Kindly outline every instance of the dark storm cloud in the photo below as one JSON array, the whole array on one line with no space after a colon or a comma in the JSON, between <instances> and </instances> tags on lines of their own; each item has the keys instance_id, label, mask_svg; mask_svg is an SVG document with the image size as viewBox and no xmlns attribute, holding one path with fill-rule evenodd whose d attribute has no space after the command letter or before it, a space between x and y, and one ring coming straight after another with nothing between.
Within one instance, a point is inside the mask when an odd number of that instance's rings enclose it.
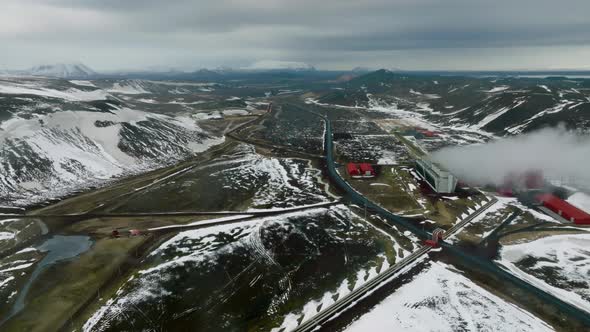
<instances>
[{"instance_id":1,"label":"dark storm cloud","mask_svg":"<svg viewBox=\"0 0 590 332\"><path fill-rule=\"evenodd\" d=\"M353 35L327 36L309 36L297 38L288 42L307 49L348 50L397 50L429 48L471 48L494 47L529 46L552 46L590 44L590 24L577 24L557 28L544 26L526 27L517 30L501 27L442 28L435 31L425 28L420 28L399 32L364 32Z\"/></svg>"},{"instance_id":2,"label":"dark storm cloud","mask_svg":"<svg viewBox=\"0 0 590 332\"><path fill-rule=\"evenodd\" d=\"M557 66L575 66L571 57L571 48L586 52L590 42L590 2L579 0L556 1L538 0L507 1L449 0L322 0L221 0L211 1L177 0L6 0L0 15L0 40L12 50L0 58L0 65L28 61L39 61L40 54L56 57L66 55L76 58L88 59L101 67L160 64L207 65L245 63L267 58L315 62L330 67L330 54L341 65L355 66L358 61L373 61L375 66L384 65L394 54L404 54L399 60L420 67L420 63L407 62L406 57L419 58L416 52L443 49L450 58L454 49L458 60L470 48L492 48L481 55L523 53L516 49L541 47ZM505 66L519 66L504 58ZM31 50L41 50L47 52L28 54ZM105 59L104 54L118 55Z\"/></svg>"}]
</instances>

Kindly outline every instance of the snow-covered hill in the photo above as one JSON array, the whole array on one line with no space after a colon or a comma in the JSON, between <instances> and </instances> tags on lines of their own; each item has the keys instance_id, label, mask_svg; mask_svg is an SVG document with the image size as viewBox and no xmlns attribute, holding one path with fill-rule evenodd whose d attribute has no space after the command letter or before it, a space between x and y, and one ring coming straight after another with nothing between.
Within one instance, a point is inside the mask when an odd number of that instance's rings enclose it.
<instances>
[{"instance_id":1,"label":"snow-covered hill","mask_svg":"<svg viewBox=\"0 0 590 332\"><path fill-rule=\"evenodd\" d=\"M547 236L533 241L507 245L501 247L499 263L508 269L514 274L533 285L585 311L590 313L590 290L588 280L590 273L590 256L588 250L590 243L590 234L568 234L562 235Z\"/></svg>"},{"instance_id":2,"label":"snow-covered hill","mask_svg":"<svg viewBox=\"0 0 590 332\"><path fill-rule=\"evenodd\" d=\"M415 277L411 282L404 285L398 290L349 326L345 331L352 332L389 330L412 331L533 331L552 331L553 329L541 320L523 309L508 302L484 289L444 264L434 263L427 271Z\"/></svg>"},{"instance_id":3,"label":"snow-covered hill","mask_svg":"<svg viewBox=\"0 0 590 332\"><path fill-rule=\"evenodd\" d=\"M326 94L319 99L319 103L371 108L376 105L412 112L437 124L487 132L502 135L509 135L522 133L548 126L555 126L563 122L569 129L590 130L590 79L572 79L563 77L547 78L442 76L438 75L412 75L384 70L380 70L356 78L342 85L341 89Z\"/></svg>"},{"instance_id":4,"label":"snow-covered hill","mask_svg":"<svg viewBox=\"0 0 590 332\"><path fill-rule=\"evenodd\" d=\"M223 138L213 137L204 131L187 115L165 115L139 110L105 90L95 87L91 82L39 79L0 79L0 205L18 204L25 205L51 197L59 196L75 189L103 182L108 179L165 165L179 160L221 142Z\"/></svg>"},{"instance_id":5,"label":"snow-covered hill","mask_svg":"<svg viewBox=\"0 0 590 332\"><path fill-rule=\"evenodd\" d=\"M94 76L97 74L94 71L85 65L80 63L60 63L56 64L44 64L36 66L25 72L23 74L34 76L52 77L63 78L84 78Z\"/></svg>"}]
</instances>

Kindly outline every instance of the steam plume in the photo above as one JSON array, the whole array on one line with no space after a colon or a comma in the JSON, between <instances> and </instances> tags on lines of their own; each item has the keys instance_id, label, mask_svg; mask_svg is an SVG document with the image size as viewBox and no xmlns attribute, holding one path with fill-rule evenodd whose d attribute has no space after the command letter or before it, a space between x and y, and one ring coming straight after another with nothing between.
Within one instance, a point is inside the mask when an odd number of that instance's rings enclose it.
<instances>
[{"instance_id":1,"label":"steam plume","mask_svg":"<svg viewBox=\"0 0 590 332\"><path fill-rule=\"evenodd\" d=\"M469 183L484 184L501 184L506 176L516 173L520 174L532 170L541 170L549 180L562 180L571 185L588 188L590 187L590 137L577 135L562 128L548 128L524 135L492 141L485 144L460 147L454 147L444 148L435 152L431 158L443 165L462 180Z\"/></svg>"}]
</instances>

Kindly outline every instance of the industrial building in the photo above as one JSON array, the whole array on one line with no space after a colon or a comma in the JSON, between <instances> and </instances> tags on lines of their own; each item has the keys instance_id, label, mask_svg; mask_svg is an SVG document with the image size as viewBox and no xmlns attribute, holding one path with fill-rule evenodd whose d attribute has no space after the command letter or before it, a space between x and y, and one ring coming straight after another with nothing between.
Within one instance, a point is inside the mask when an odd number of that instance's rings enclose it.
<instances>
[{"instance_id":1,"label":"industrial building","mask_svg":"<svg viewBox=\"0 0 590 332\"><path fill-rule=\"evenodd\" d=\"M572 222L576 224L590 224L590 214L583 211L572 205L566 201L559 198L554 195L547 193L536 195L536 198L543 206L559 216L564 219L568 221Z\"/></svg>"},{"instance_id":2,"label":"industrial building","mask_svg":"<svg viewBox=\"0 0 590 332\"><path fill-rule=\"evenodd\" d=\"M438 193L454 193L458 181L456 177L447 170L437 163L425 158L416 160L416 170L418 174L432 189Z\"/></svg>"}]
</instances>

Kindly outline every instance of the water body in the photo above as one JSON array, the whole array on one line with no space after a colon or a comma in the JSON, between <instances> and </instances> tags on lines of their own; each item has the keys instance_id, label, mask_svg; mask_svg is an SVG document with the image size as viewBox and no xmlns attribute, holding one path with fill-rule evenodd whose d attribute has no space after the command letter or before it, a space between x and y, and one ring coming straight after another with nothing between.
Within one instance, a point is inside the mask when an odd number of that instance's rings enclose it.
<instances>
[{"instance_id":1,"label":"water body","mask_svg":"<svg viewBox=\"0 0 590 332\"><path fill-rule=\"evenodd\" d=\"M46 256L39 262L27 282L21 290L8 316L1 321L0 325L3 324L16 314L23 310L26 304L25 301L27 295L32 285L39 275L49 266L55 263L67 260L77 256L87 251L91 247L92 242L89 236L68 236L56 235L46 241L40 246L36 248L43 252L47 252Z\"/></svg>"}]
</instances>

